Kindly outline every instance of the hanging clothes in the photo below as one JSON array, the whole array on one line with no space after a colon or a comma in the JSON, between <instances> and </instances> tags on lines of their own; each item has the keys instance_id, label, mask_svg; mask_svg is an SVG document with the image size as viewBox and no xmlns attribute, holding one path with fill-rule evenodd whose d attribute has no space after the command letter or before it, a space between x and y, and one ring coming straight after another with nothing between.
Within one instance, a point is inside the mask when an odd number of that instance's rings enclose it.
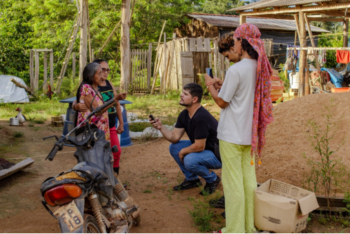
<instances>
[{"instance_id":1,"label":"hanging clothes","mask_svg":"<svg viewBox=\"0 0 350 234\"><path fill-rule=\"evenodd\" d=\"M337 49L336 54L337 63L349 63L350 61L350 51L344 50L338 50Z\"/></svg>"},{"instance_id":2,"label":"hanging clothes","mask_svg":"<svg viewBox=\"0 0 350 234\"><path fill-rule=\"evenodd\" d=\"M295 57L293 58L298 59L300 54L300 50L287 50L287 58L290 57ZM287 45L287 48L298 48L301 46L298 46L290 44L291 45Z\"/></svg>"},{"instance_id":3,"label":"hanging clothes","mask_svg":"<svg viewBox=\"0 0 350 234\"><path fill-rule=\"evenodd\" d=\"M307 59L311 61L312 63L315 59L315 53L316 51L312 49L308 49L307 54Z\"/></svg>"},{"instance_id":4,"label":"hanging clothes","mask_svg":"<svg viewBox=\"0 0 350 234\"><path fill-rule=\"evenodd\" d=\"M318 61L321 67L326 63L326 51L321 49L320 51L319 49L318 57Z\"/></svg>"}]
</instances>

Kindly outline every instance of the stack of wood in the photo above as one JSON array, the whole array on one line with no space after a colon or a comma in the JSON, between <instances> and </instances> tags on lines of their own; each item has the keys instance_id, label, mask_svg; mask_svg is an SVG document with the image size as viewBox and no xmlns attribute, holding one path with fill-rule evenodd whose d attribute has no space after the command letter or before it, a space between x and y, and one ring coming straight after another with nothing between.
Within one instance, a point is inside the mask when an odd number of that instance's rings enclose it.
<instances>
[{"instance_id":1,"label":"stack of wood","mask_svg":"<svg viewBox=\"0 0 350 234\"><path fill-rule=\"evenodd\" d=\"M59 116L55 117L51 117L51 125L57 127L62 127L63 125L63 120L62 116Z\"/></svg>"}]
</instances>

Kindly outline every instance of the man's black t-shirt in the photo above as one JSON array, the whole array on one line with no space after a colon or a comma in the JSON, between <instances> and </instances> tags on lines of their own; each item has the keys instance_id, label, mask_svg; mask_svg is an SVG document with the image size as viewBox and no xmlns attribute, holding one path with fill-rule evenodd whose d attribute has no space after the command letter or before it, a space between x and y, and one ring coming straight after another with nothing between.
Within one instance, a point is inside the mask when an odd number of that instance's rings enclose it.
<instances>
[{"instance_id":1,"label":"man's black t-shirt","mask_svg":"<svg viewBox=\"0 0 350 234\"><path fill-rule=\"evenodd\" d=\"M200 107L196 112L192 118L190 118L187 109L183 110L180 114L178 118L176 123L175 128L184 128L192 144L195 142L195 139L206 139L206 145L205 149L214 152L215 144L218 144L217 134L217 130L218 122L204 107Z\"/></svg>"}]
</instances>

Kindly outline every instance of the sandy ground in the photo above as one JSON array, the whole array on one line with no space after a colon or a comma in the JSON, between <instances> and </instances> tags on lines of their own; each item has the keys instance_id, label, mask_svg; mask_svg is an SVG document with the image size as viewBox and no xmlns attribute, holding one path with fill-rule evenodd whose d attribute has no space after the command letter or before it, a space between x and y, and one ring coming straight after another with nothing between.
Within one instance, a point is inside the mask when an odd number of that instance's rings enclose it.
<instances>
[{"instance_id":1,"label":"sandy ground","mask_svg":"<svg viewBox=\"0 0 350 234\"><path fill-rule=\"evenodd\" d=\"M12 176L0 181L0 232L60 232L57 221L49 215L41 203L40 185L46 178L57 174L74 166L76 162L73 156L74 149L69 147L60 152L52 162L44 160L54 144L54 139L42 141L43 137L61 133L63 129L50 127L47 123L29 127L27 122L24 127L10 127L8 121L0 121L0 157L16 163L28 157L32 157L35 161L32 166ZM169 154L168 149L169 143L163 139L152 142L135 144L122 150L120 177L124 184L128 184L128 192L138 203L142 210L142 221L140 226L132 228L130 232L199 232L188 212L193 206L193 202L188 197L200 198L199 188L178 192L172 191L172 187L176 185L184 179L183 175ZM257 169L257 178L259 182L264 182L268 179L272 178L296 185L302 186L303 172L309 170L306 165L306 161L302 156L304 152L315 158L310 144L307 140L307 129L305 125L308 119L320 119L322 105L327 104L332 97L338 105L333 112L336 118L343 117L335 137L336 142L342 141L349 142L350 94L332 94L332 96L322 95L311 95L302 99L296 99L276 106L274 110L275 121L268 128L266 138L267 142L262 155L263 163L261 167ZM314 219L308 230L316 232L339 232L344 229L335 225L322 226ZM350 160L347 156L350 149L347 143L341 149L338 154L342 157L345 165L349 166ZM24 137L16 139L12 135L17 131L24 132ZM218 112L216 106L210 108ZM215 170L220 176L221 170ZM217 214L223 211L217 208ZM221 185L218 191L222 192Z\"/></svg>"}]
</instances>

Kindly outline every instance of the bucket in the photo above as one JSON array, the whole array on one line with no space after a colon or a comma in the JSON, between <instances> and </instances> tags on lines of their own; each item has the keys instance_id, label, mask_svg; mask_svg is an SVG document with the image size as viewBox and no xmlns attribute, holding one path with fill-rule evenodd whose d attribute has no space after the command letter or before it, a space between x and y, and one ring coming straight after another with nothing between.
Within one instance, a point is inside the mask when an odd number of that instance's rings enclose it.
<instances>
[{"instance_id":1,"label":"bucket","mask_svg":"<svg viewBox=\"0 0 350 234\"><path fill-rule=\"evenodd\" d=\"M292 73L289 74L290 86L291 89L299 89L299 72L296 72L293 76Z\"/></svg>"},{"instance_id":2,"label":"bucket","mask_svg":"<svg viewBox=\"0 0 350 234\"><path fill-rule=\"evenodd\" d=\"M19 124L19 119L17 118L12 117L11 119L10 117L10 126L18 126Z\"/></svg>"}]
</instances>

